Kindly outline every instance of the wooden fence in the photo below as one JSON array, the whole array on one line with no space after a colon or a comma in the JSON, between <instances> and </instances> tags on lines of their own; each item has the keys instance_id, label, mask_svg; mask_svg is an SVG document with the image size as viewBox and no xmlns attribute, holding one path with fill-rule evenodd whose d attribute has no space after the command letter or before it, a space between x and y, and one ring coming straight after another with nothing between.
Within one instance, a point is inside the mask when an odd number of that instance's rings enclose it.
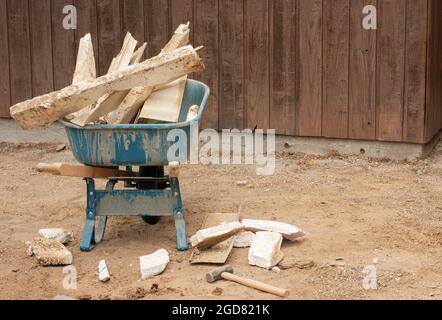
<instances>
[{"instance_id":1,"label":"wooden fence","mask_svg":"<svg viewBox=\"0 0 442 320\"><path fill-rule=\"evenodd\" d=\"M157 54L178 24L190 21L192 28L192 44L206 46L202 53L208 70L195 76L196 79L206 82L212 89L210 104L205 117L204 126L214 128L275 128L279 134L425 143L442 127L442 47L442 1L434 0L0 0L0 116L9 116L8 107L17 102L66 86L71 82L79 38L89 31L93 36L99 73L103 74L120 48L125 32L130 31L137 40L148 42L147 57ZM362 29L363 7L370 4L377 6L378 30L366 30ZM77 9L78 30L65 30L62 25L63 7L72 3Z\"/></svg>"}]
</instances>

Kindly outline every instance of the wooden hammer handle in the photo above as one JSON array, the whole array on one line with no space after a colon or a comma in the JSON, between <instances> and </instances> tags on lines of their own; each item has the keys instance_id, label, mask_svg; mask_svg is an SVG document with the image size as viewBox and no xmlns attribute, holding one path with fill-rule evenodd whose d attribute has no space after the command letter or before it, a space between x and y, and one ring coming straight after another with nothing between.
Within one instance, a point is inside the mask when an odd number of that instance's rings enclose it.
<instances>
[{"instance_id":1,"label":"wooden hammer handle","mask_svg":"<svg viewBox=\"0 0 442 320\"><path fill-rule=\"evenodd\" d=\"M261 291L267 292L281 297L286 297L289 295L289 291L287 289L283 289L270 285L255 280L243 278L231 273L227 272L224 272L220 275L223 279L232 281L243 285L249 287L257 289Z\"/></svg>"}]
</instances>

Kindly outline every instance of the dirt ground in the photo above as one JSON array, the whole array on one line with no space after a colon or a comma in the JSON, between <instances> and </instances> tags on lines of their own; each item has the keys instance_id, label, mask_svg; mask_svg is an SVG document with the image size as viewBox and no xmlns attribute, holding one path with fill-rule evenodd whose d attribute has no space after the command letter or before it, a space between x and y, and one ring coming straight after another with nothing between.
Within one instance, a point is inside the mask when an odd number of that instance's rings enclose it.
<instances>
[{"instance_id":1,"label":"dirt ground","mask_svg":"<svg viewBox=\"0 0 442 320\"><path fill-rule=\"evenodd\" d=\"M238 274L290 289L290 299L442 299L442 179L442 143L428 159L412 163L371 160L362 157L342 157L335 155L316 157L293 154L280 154L277 158L276 174L272 176L256 176L254 168L249 166L184 166L180 177L189 236L198 230L206 214L212 212L237 212L241 206L241 217L272 219L295 224L309 233L304 239L294 243L284 241L282 250L286 256L304 260L312 259L316 265L305 269L293 268L276 273L247 265L247 249L234 249L228 261ZM54 146L22 146L2 144L0 148L0 299L50 299L59 294L84 299L272 299L276 297L228 282L206 283L204 274L214 267L205 265L197 266L188 264L189 252L176 252L174 225L172 218L163 218L159 224L151 227L138 218L110 218L104 242L89 253L79 251L79 241L85 216L85 185L81 179L51 176L38 173L33 169L38 162L73 161L70 151L56 152ZM24 242L37 236L39 228L60 227L74 231L75 240L67 246L72 251L78 275L77 290L64 290L62 284L65 275L62 267L40 267L35 258L27 256ZM152 279L140 281L138 256L151 253L160 248L168 249L172 260L163 274ZM365 290L362 285L365 275L362 270L368 265L375 265L378 286L377 290ZM106 259L112 278L108 283L99 283L97 275L97 264L100 259ZM239 180L247 180L247 186L237 186Z\"/></svg>"}]
</instances>

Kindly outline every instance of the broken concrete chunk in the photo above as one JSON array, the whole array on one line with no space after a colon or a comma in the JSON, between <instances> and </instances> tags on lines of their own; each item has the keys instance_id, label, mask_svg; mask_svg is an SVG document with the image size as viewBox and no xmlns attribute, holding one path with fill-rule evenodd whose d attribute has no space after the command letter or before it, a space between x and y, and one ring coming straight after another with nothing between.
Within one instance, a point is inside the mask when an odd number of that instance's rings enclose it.
<instances>
[{"instance_id":1,"label":"broken concrete chunk","mask_svg":"<svg viewBox=\"0 0 442 320\"><path fill-rule=\"evenodd\" d=\"M282 242L282 236L280 233L263 231L264 232L257 232L250 248L248 258L249 264L267 269L271 269L279 263L283 258L283 254L280 250Z\"/></svg>"},{"instance_id":2,"label":"broken concrete chunk","mask_svg":"<svg viewBox=\"0 0 442 320\"><path fill-rule=\"evenodd\" d=\"M155 252L149 255L140 257L140 264L141 278L142 280L147 279L153 277L162 273L168 264L170 260L168 252L164 249L160 249Z\"/></svg>"},{"instance_id":3,"label":"broken concrete chunk","mask_svg":"<svg viewBox=\"0 0 442 320\"><path fill-rule=\"evenodd\" d=\"M255 235L253 232L249 231L241 231L234 236L234 242L233 247L236 248L249 248L251 245L255 237Z\"/></svg>"},{"instance_id":4,"label":"broken concrete chunk","mask_svg":"<svg viewBox=\"0 0 442 320\"><path fill-rule=\"evenodd\" d=\"M72 232L68 232L63 229L59 228L51 228L49 229L40 229L39 231L39 235L44 238L49 239L55 239L59 241L63 244L67 244L69 242L73 240L73 234Z\"/></svg>"},{"instance_id":5,"label":"broken concrete chunk","mask_svg":"<svg viewBox=\"0 0 442 320\"><path fill-rule=\"evenodd\" d=\"M68 265L72 264L73 259L72 254L69 250L67 250L61 242L55 239L37 238L30 243L28 243L28 254L33 253L31 254L35 255L39 263L44 266L49 266Z\"/></svg>"},{"instance_id":6,"label":"broken concrete chunk","mask_svg":"<svg viewBox=\"0 0 442 320\"><path fill-rule=\"evenodd\" d=\"M243 229L242 224L237 221L233 221L235 222L230 222L221 224L217 226L205 229L200 230L194 235L190 239L192 247L204 248L208 248L231 237Z\"/></svg>"},{"instance_id":7,"label":"broken concrete chunk","mask_svg":"<svg viewBox=\"0 0 442 320\"><path fill-rule=\"evenodd\" d=\"M269 231L276 232L282 234L284 238L293 241L305 235L304 231L297 227L289 224L275 221L263 220L247 219L243 219L242 222L243 225L246 230L255 231Z\"/></svg>"},{"instance_id":8,"label":"broken concrete chunk","mask_svg":"<svg viewBox=\"0 0 442 320\"><path fill-rule=\"evenodd\" d=\"M106 282L110 280L110 276L105 260L100 260L98 266L99 276L99 280L102 282Z\"/></svg>"}]
</instances>

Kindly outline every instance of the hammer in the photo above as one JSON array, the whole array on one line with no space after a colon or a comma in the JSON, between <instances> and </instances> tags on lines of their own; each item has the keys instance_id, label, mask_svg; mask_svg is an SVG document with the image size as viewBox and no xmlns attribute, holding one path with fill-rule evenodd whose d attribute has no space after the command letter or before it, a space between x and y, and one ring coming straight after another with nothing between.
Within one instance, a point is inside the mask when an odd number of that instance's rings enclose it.
<instances>
[{"instance_id":1,"label":"hammer","mask_svg":"<svg viewBox=\"0 0 442 320\"><path fill-rule=\"evenodd\" d=\"M241 284L248 287L256 289L283 297L287 297L289 295L289 291L287 289L283 289L257 281L245 278L240 277L233 274L234 272L232 266L228 265L216 269L206 274L206 279L209 283L213 283L221 279L228 280Z\"/></svg>"}]
</instances>

